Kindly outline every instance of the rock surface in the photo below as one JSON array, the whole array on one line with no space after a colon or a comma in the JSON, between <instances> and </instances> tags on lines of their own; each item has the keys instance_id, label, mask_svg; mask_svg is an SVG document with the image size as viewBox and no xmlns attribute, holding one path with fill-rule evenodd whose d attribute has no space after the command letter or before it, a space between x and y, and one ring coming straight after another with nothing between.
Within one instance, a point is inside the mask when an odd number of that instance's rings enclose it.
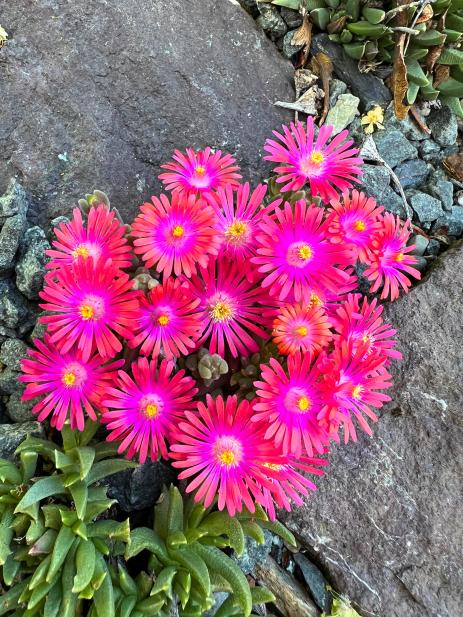
<instances>
[{"instance_id":1,"label":"rock surface","mask_svg":"<svg viewBox=\"0 0 463 617\"><path fill-rule=\"evenodd\" d=\"M25 3L6 3L2 8L2 23L11 35L1 54L2 123L0 129L0 194L4 191L9 178L17 174L25 187L34 194L37 222L68 212L82 194L100 188L109 192L112 202L127 219L133 216L138 205L160 189L157 179L160 164L170 158L174 148L214 146L235 153L247 176L254 181L265 176L259 153L271 130L290 118L289 112L273 107L275 100L293 100L292 68L239 5L228 0L204 0L200 2L127 0L118 2L76 0L72 3L38 0L34 4L34 19Z\"/></svg>"},{"instance_id":2,"label":"rock surface","mask_svg":"<svg viewBox=\"0 0 463 617\"><path fill-rule=\"evenodd\" d=\"M388 306L387 318L399 331L398 336L404 361L393 366L394 380L393 401L384 412L375 430L375 438L359 437L359 443L333 449L329 474L319 482L319 490L308 500L307 505L284 517L290 528L310 546L334 585L350 597L365 616L390 617L455 617L461 614L463 520L461 516L461 481L463 470L463 439L461 377L463 370L463 336L461 325L463 306L463 247L461 243L441 257L427 280L413 289L407 296Z\"/></svg>"},{"instance_id":3,"label":"rock surface","mask_svg":"<svg viewBox=\"0 0 463 617\"><path fill-rule=\"evenodd\" d=\"M38 437L44 437L43 425L38 422L25 422L21 424L0 424L0 458L14 459L14 452L18 446L29 434Z\"/></svg>"}]
</instances>

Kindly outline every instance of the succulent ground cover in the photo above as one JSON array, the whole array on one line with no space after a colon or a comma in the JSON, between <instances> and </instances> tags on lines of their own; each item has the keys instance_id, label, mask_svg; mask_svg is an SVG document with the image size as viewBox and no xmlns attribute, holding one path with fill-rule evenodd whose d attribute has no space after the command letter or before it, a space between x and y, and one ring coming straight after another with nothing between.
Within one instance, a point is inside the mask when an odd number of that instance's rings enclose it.
<instances>
[{"instance_id":1,"label":"succulent ground cover","mask_svg":"<svg viewBox=\"0 0 463 617\"><path fill-rule=\"evenodd\" d=\"M81 202L72 219L57 226L41 296L45 333L22 363L25 400L34 399L33 413L51 426L50 441L29 437L17 449L19 464L3 460L0 469L2 614L121 616L159 614L202 615L214 604L213 591L224 590L229 594L218 615L251 615L254 605L273 600L266 588L251 588L229 553L242 554L246 536L264 542L263 529L271 529L292 545L295 539L276 519L278 509L301 505L315 487L314 478L324 475L330 442L356 440L358 428L370 434L391 383L389 362L402 356L395 346L393 327L383 322L380 299L395 299L418 278L409 225L351 186L361 174L362 160L345 130L333 138L331 126L324 126L316 137L311 117L305 124L291 124L265 143L266 158L276 164L272 198L266 197L266 187L243 184L233 157L209 150L177 152L161 177L168 191L142 205L132 225L123 224L104 193L97 191ZM102 480L116 471L161 457L170 461L179 472L183 495L173 486L165 490L155 510L152 527L114 519ZM358 282L354 268L361 264L373 298L356 293Z\"/></svg>"}]
</instances>

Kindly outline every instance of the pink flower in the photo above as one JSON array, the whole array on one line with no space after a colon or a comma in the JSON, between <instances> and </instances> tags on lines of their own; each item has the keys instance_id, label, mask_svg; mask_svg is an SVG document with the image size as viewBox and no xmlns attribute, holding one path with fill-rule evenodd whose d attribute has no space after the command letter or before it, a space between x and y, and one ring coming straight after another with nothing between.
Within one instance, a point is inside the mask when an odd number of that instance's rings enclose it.
<instances>
[{"instance_id":1,"label":"pink flower","mask_svg":"<svg viewBox=\"0 0 463 617\"><path fill-rule=\"evenodd\" d=\"M183 273L189 278L196 270L197 264L206 268L210 255L217 255L220 243L219 237L215 228L216 218L213 209L201 200L196 201L195 195L183 196L176 192L171 195L171 200L162 193L159 198L152 196L152 203L144 203L140 208L141 212L135 219L132 226L132 234L134 238L135 252L141 255L148 268L155 266L158 272L163 273L166 278L173 272L178 276Z\"/></svg>"},{"instance_id":2,"label":"pink flower","mask_svg":"<svg viewBox=\"0 0 463 617\"><path fill-rule=\"evenodd\" d=\"M265 288L269 287L269 293L273 296L277 296L280 301L288 297L292 290L297 302L306 299L310 293L326 290L335 292L350 279L350 275L337 266L344 267L352 261L352 252L329 241L328 222L323 219L324 209L312 205L308 206L304 200L298 200L293 209L287 201L283 208L276 208L274 216L265 215L260 225L261 232L257 234L257 256L250 260L259 266L258 270L265 276L261 286Z\"/></svg>"},{"instance_id":3,"label":"pink flower","mask_svg":"<svg viewBox=\"0 0 463 617\"><path fill-rule=\"evenodd\" d=\"M296 460L292 455L282 456L282 461L278 464L265 464L264 466L268 471L269 475L268 479L272 485L271 490L265 487L263 488L264 502L264 506L271 520L276 520L276 514L275 507L291 512L291 504L298 506L304 505L301 496L307 496L309 490L313 491L316 490L316 485L305 476L310 475L323 476L324 472L320 467L327 465L328 461L324 459L309 457L302 457ZM300 471L304 472L304 476Z\"/></svg>"},{"instance_id":4,"label":"pink flower","mask_svg":"<svg viewBox=\"0 0 463 617\"><path fill-rule=\"evenodd\" d=\"M415 245L406 246L411 233L408 229L410 222L406 222L403 227L399 217L386 212L383 218L383 229L372 239L372 249L369 266L364 272L364 276L373 282L369 292L374 293L383 285L381 299L389 298L393 300L399 297L400 286L407 293L412 284L406 274L414 277L419 280L421 275L418 269L411 267L418 262L415 257L408 254L415 249Z\"/></svg>"},{"instance_id":5,"label":"pink flower","mask_svg":"<svg viewBox=\"0 0 463 617\"><path fill-rule=\"evenodd\" d=\"M235 396L224 399L219 395L215 400L207 394L206 405L199 401L196 414L186 410L184 420L179 422L173 433L173 441L171 447L171 457L175 459L173 466L183 470L179 475L179 480L188 479L187 493L197 491L194 498L196 502L202 502L206 508L210 506L218 493L218 507L220 511L226 507L230 516L242 511L243 503L250 512L255 512L255 502L263 504L262 486L272 490L272 484L266 477L264 464L280 464L280 455L276 453L272 442L264 439L264 427L251 421L253 413L252 408L248 401L244 400L238 404Z\"/></svg>"},{"instance_id":6,"label":"pink flower","mask_svg":"<svg viewBox=\"0 0 463 617\"><path fill-rule=\"evenodd\" d=\"M352 344L344 341L336 346L330 360L325 366L323 372L323 379L320 383L320 387L323 392L327 410L334 410L340 423L344 425L344 439L346 444L351 437L355 442L357 440L356 431L351 417L354 416L363 431L370 435L372 431L363 415L375 422L379 419L370 407L381 408L384 403L391 400L390 396L378 391L392 386L391 377L381 360L374 356L365 356L365 349L360 348L354 353Z\"/></svg>"},{"instance_id":7,"label":"pink flower","mask_svg":"<svg viewBox=\"0 0 463 617\"><path fill-rule=\"evenodd\" d=\"M163 283L149 291L147 297L142 295L137 315L134 324L133 339L128 342L131 347L141 346L140 353L146 355L152 354L153 359L157 357L162 351L167 359L190 354L201 331L202 324L198 310L199 298L193 298L187 288L181 286L178 279L166 278Z\"/></svg>"},{"instance_id":8,"label":"pink flower","mask_svg":"<svg viewBox=\"0 0 463 617\"><path fill-rule=\"evenodd\" d=\"M377 358L387 361L391 359L402 359L402 354L394 348L398 342L391 337L396 336L396 331L390 324L384 323L382 318L383 306L379 305L375 297L371 302L359 294L349 294L346 301L339 307L334 321L336 330L338 334L337 340L346 340L352 343L352 349L355 354L360 347L366 355L372 354Z\"/></svg>"},{"instance_id":9,"label":"pink flower","mask_svg":"<svg viewBox=\"0 0 463 617\"><path fill-rule=\"evenodd\" d=\"M245 267L248 274L253 275L253 269L249 268L248 260L255 255L255 236L258 229L258 224L262 217L262 213L273 208L280 200L274 202L265 209L262 203L268 187L260 183L250 196L250 183L241 184L235 192L232 186L228 185L224 188L219 188L216 193L212 193L206 196L208 203L213 206L216 213L218 222L217 227L221 237L222 243L221 255L241 264Z\"/></svg>"},{"instance_id":10,"label":"pink flower","mask_svg":"<svg viewBox=\"0 0 463 617\"><path fill-rule=\"evenodd\" d=\"M166 459L168 455L166 441L170 432L176 425L183 414L196 407L193 399L197 392L194 380L190 377L185 377L183 370L172 375L174 365L172 361L163 360L158 367L156 360L149 362L147 358L141 357L131 365L133 377L121 369L118 374L117 387L108 387L103 403L108 409L104 410L102 420L109 430L108 441L120 441L118 453L127 452L126 456L130 459L137 455L142 464L149 456L154 462L160 453Z\"/></svg>"},{"instance_id":11,"label":"pink flower","mask_svg":"<svg viewBox=\"0 0 463 617\"><path fill-rule=\"evenodd\" d=\"M332 210L329 219L329 229L332 242L344 243L353 248L357 257L364 263L368 263L368 259L372 236L382 228L382 219L381 215L384 209L382 206L378 206L373 198L369 198L363 193L354 190L350 196L348 192L343 193L342 199L334 199L331 203Z\"/></svg>"},{"instance_id":12,"label":"pink flower","mask_svg":"<svg viewBox=\"0 0 463 617\"><path fill-rule=\"evenodd\" d=\"M268 334L263 328L269 323L263 314L263 308L260 304L262 293L261 289L255 286L247 279L245 269L224 259L218 259L210 262L207 269L201 268L201 277L197 276L192 277L190 285L191 293L200 299L200 308L202 312L203 326L203 332L197 344L201 346L208 340L210 353L217 353L224 357L226 344L235 358L239 355L247 356L259 350L259 346L251 336L253 334L261 338L268 338Z\"/></svg>"},{"instance_id":13,"label":"pink flower","mask_svg":"<svg viewBox=\"0 0 463 617\"><path fill-rule=\"evenodd\" d=\"M92 257L94 261L111 259L116 268L128 268L132 262L131 250L125 237L125 227L118 222L113 211L108 210L104 203L94 207L90 208L86 225L83 223L81 211L76 207L73 211L73 219L68 223L62 223L53 230L58 240L53 241L53 248L45 251L52 259L47 265L48 269L67 268L77 261L79 257L83 258Z\"/></svg>"},{"instance_id":14,"label":"pink flower","mask_svg":"<svg viewBox=\"0 0 463 617\"><path fill-rule=\"evenodd\" d=\"M309 115L306 127L300 122L290 124L290 128L282 126L283 134L273 131L277 141L268 138L263 149L269 154L263 158L279 164L274 170L280 175L275 182L284 184L281 191L296 191L300 189L308 182L312 196L320 195L323 201L328 201L337 196L338 191L343 191L352 187L351 181L356 181L361 173L360 166L363 162L361 158L355 156L358 152L357 148L352 148L353 140L344 141L348 135L347 129L341 132L328 143L334 127L330 125L323 125L319 130L318 137L314 139L314 119Z\"/></svg>"},{"instance_id":15,"label":"pink flower","mask_svg":"<svg viewBox=\"0 0 463 617\"><path fill-rule=\"evenodd\" d=\"M174 160L160 166L170 171L159 174L159 179L163 182L167 190L184 192L194 195L207 193L229 184L233 186L237 186L241 177L237 172L240 168L234 164L236 160L229 154L223 154L220 150L213 152L209 146L201 151L195 151L190 148L186 148L186 154L176 150L173 155Z\"/></svg>"},{"instance_id":16,"label":"pink flower","mask_svg":"<svg viewBox=\"0 0 463 617\"><path fill-rule=\"evenodd\" d=\"M311 365L311 356L297 353L288 357L288 375L277 360L271 358L268 365L261 365L261 381L254 382L258 397L254 402L255 413L252 421L262 421L268 425L265 438L274 438L276 446L281 446L284 454L292 453L296 458L301 456L304 448L311 457L314 449L319 453L323 453L325 445L328 441L329 436L319 424L317 417L323 405L323 401L318 384L320 373L316 363Z\"/></svg>"},{"instance_id":17,"label":"pink flower","mask_svg":"<svg viewBox=\"0 0 463 617\"><path fill-rule=\"evenodd\" d=\"M278 346L280 353L284 355L290 355L299 351L313 355L327 345L332 338L329 321L323 308L316 304L286 304L279 308L273 323L273 330L272 334L274 343Z\"/></svg>"},{"instance_id":18,"label":"pink flower","mask_svg":"<svg viewBox=\"0 0 463 617\"><path fill-rule=\"evenodd\" d=\"M123 347L117 335L129 339L138 306L138 292L132 291L132 283L128 275L117 269L110 260L106 263L99 261L95 265L92 258L86 259L81 257L71 267L61 268L52 277L48 276L44 290L40 292L40 296L45 302L39 307L54 314L41 317L40 321L47 324L51 342L55 344L63 354L75 349L81 352L83 361L87 362L96 348L103 359L114 357Z\"/></svg>"},{"instance_id":19,"label":"pink flower","mask_svg":"<svg viewBox=\"0 0 463 617\"><path fill-rule=\"evenodd\" d=\"M69 417L71 429L84 430L85 414L96 422L102 395L115 378L118 370L124 363L122 359L103 366L101 357L96 354L86 361L78 350L63 354L51 341L49 335L45 335L44 342L38 339L33 340L37 350L29 349L27 354L31 357L22 360L21 367L24 374L19 377L20 381L27 383L22 399L29 400L39 397L43 397L32 409L33 413L38 415L38 420L41 422L51 415L51 425L61 430L65 422Z\"/></svg>"}]
</instances>

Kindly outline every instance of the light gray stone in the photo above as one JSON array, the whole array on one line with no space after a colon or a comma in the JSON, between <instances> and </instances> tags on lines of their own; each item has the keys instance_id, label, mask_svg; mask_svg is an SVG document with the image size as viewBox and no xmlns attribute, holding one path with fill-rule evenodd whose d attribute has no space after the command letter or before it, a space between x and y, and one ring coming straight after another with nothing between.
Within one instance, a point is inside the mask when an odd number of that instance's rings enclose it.
<instances>
[{"instance_id":1,"label":"light gray stone","mask_svg":"<svg viewBox=\"0 0 463 617\"><path fill-rule=\"evenodd\" d=\"M397 166L394 170L399 179L403 189L414 188L422 187L426 183L429 173L428 167L425 161L418 159L406 161Z\"/></svg>"},{"instance_id":2,"label":"light gray stone","mask_svg":"<svg viewBox=\"0 0 463 617\"><path fill-rule=\"evenodd\" d=\"M451 146L455 144L457 138L458 130L457 120L455 115L448 106L444 105L439 109L433 109L427 119L427 123L432 132L432 136L437 143L442 146Z\"/></svg>"},{"instance_id":3,"label":"light gray stone","mask_svg":"<svg viewBox=\"0 0 463 617\"><path fill-rule=\"evenodd\" d=\"M38 437L45 437L42 424L34 421L17 424L0 424L0 458L5 458L10 460L14 460L14 452L19 445L29 434Z\"/></svg>"},{"instance_id":4,"label":"light gray stone","mask_svg":"<svg viewBox=\"0 0 463 617\"><path fill-rule=\"evenodd\" d=\"M453 185L451 181L440 179L434 179L428 186L429 192L441 201L442 205L445 210L450 210L452 206L453 202Z\"/></svg>"},{"instance_id":5,"label":"light gray stone","mask_svg":"<svg viewBox=\"0 0 463 617\"><path fill-rule=\"evenodd\" d=\"M416 192L410 199L410 203L420 222L432 222L444 214L442 207L441 201L423 192Z\"/></svg>"},{"instance_id":6,"label":"light gray stone","mask_svg":"<svg viewBox=\"0 0 463 617\"><path fill-rule=\"evenodd\" d=\"M463 397L460 385L463 372L463 331L460 324L463 311L463 247L461 243L440 257L427 279L398 300L388 305L385 317L398 331L397 336L404 360L392 364L394 387L389 393L394 399L384 410L371 439L362 433L357 444L333 446L326 476L318 482L318 490L307 499L306 505L282 516L283 520L317 559L332 586L349 596L360 614L387 617L454 617L461 613L463 522L461 515L461 480L463 472L463 426L461 420Z\"/></svg>"},{"instance_id":7,"label":"light gray stone","mask_svg":"<svg viewBox=\"0 0 463 617\"><path fill-rule=\"evenodd\" d=\"M360 99L349 93L340 94L334 107L329 110L326 120L326 125L332 125L333 127L332 135L336 135L349 126L349 125L359 113L358 110Z\"/></svg>"},{"instance_id":8,"label":"light gray stone","mask_svg":"<svg viewBox=\"0 0 463 617\"><path fill-rule=\"evenodd\" d=\"M21 359L26 356L27 346L21 339L8 339L1 345L0 352L0 363L14 370L19 371L21 367L20 365Z\"/></svg>"},{"instance_id":9,"label":"light gray stone","mask_svg":"<svg viewBox=\"0 0 463 617\"><path fill-rule=\"evenodd\" d=\"M35 226L27 230L21 243L21 248L16 267L16 285L20 292L31 300L39 300L39 291L42 289L44 276L46 272L45 265L49 259L44 252L51 247L46 237L45 232L39 227Z\"/></svg>"},{"instance_id":10,"label":"light gray stone","mask_svg":"<svg viewBox=\"0 0 463 617\"><path fill-rule=\"evenodd\" d=\"M34 414L32 413L32 409L39 399L34 399L27 401L21 401L22 392L18 391L11 394L6 405L6 408L8 415L13 422L20 423L29 422L34 420Z\"/></svg>"},{"instance_id":11,"label":"light gray stone","mask_svg":"<svg viewBox=\"0 0 463 617\"><path fill-rule=\"evenodd\" d=\"M378 151L382 158L393 168L408 159L416 158L417 154L417 150L404 136L400 131L396 130L385 132L378 132L373 135Z\"/></svg>"},{"instance_id":12,"label":"light gray stone","mask_svg":"<svg viewBox=\"0 0 463 617\"><path fill-rule=\"evenodd\" d=\"M463 206L452 206L449 212L443 213L443 216L438 219L435 224L435 229L443 226L448 228L449 235L457 237L463 233Z\"/></svg>"},{"instance_id":13,"label":"light gray stone","mask_svg":"<svg viewBox=\"0 0 463 617\"><path fill-rule=\"evenodd\" d=\"M304 43L295 45L292 41L295 31L293 30L286 33L283 38L282 46L282 50L283 54L286 58L290 59L304 47Z\"/></svg>"}]
</instances>

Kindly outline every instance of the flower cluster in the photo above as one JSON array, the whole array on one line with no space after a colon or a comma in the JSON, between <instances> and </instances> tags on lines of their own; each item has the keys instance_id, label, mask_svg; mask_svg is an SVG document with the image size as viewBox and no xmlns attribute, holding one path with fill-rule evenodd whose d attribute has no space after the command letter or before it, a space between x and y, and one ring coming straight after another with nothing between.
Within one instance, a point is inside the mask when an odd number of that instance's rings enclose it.
<instances>
[{"instance_id":1,"label":"flower cluster","mask_svg":"<svg viewBox=\"0 0 463 617\"><path fill-rule=\"evenodd\" d=\"M23 363L24 399L38 399L33 411L59 429L69 420L71 427L82 431L86 415L105 424L109 440L119 443L119 452L140 460L170 458L190 492L207 507L217 498L219 509L227 508L230 515L259 504L274 518L277 507L289 509L316 487L307 476L322 475L330 442L356 440L356 426L371 435L370 421L377 421L376 411L390 398L383 391L391 386L390 361L401 357L394 344L395 329L384 322L377 296L369 300L357 293L356 267L360 264L371 283L371 293L381 290L380 297L394 299L411 286L409 276L420 278L409 245L410 227L350 185L361 176L361 159L344 131L330 140L332 127L323 126L317 134L311 117L305 126L300 123L286 127L265 145L268 160L275 162L282 196L269 203L264 185L241 184L234 157L211 150L176 152L160 177L168 192L142 205L130 228L126 228L105 203L91 207L86 224L77 208L71 221L57 227L42 295L47 333ZM193 378L177 368L178 360L204 347L236 366L236 359L256 353L271 342L281 355L263 363L253 381L253 400L238 398L235 387L222 380L215 398L199 389ZM305 187L326 202L324 208L305 199L289 201L290 192ZM137 260L143 263L150 282L147 290L134 287Z\"/></svg>"}]
</instances>

